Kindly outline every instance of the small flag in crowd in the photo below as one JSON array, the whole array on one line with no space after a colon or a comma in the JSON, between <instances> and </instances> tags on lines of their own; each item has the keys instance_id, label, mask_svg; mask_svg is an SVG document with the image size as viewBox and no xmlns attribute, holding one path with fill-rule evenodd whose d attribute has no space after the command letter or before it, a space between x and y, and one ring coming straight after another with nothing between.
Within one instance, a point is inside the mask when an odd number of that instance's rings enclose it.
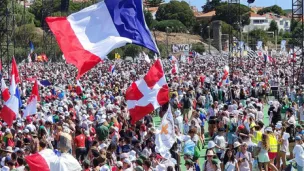
<instances>
[{"instance_id":1,"label":"small flag in crowd","mask_svg":"<svg viewBox=\"0 0 304 171\"><path fill-rule=\"evenodd\" d=\"M167 58L172 62L173 62L177 61L177 58L175 56L171 55Z\"/></svg>"},{"instance_id":2,"label":"small flag in crowd","mask_svg":"<svg viewBox=\"0 0 304 171\"><path fill-rule=\"evenodd\" d=\"M143 53L144 59L147 63L151 63L151 61L148 55L144 52Z\"/></svg>"},{"instance_id":3,"label":"small flag in crowd","mask_svg":"<svg viewBox=\"0 0 304 171\"><path fill-rule=\"evenodd\" d=\"M18 103L18 97L16 95L16 91L17 87L15 81L15 77L13 74L12 76L10 90L10 98L5 102L0 114L1 118L10 126L12 125L13 121L16 117L18 114L19 107Z\"/></svg>"},{"instance_id":4,"label":"small flag in crowd","mask_svg":"<svg viewBox=\"0 0 304 171\"><path fill-rule=\"evenodd\" d=\"M32 41L29 41L30 51L31 55L34 51L34 45Z\"/></svg>"},{"instance_id":5,"label":"small flag in crowd","mask_svg":"<svg viewBox=\"0 0 304 171\"><path fill-rule=\"evenodd\" d=\"M142 5L142 0L105 0L86 8L67 17L47 17L46 21L54 34L59 45L68 63L75 65L78 69L77 79L100 62L104 60L106 55L116 48L118 48L130 43L145 47L156 53L160 53L145 22Z\"/></svg>"},{"instance_id":6,"label":"small flag in crowd","mask_svg":"<svg viewBox=\"0 0 304 171\"><path fill-rule=\"evenodd\" d=\"M130 115L132 124L141 119L146 115L169 101L169 91L161 61L159 58L152 66L144 77L144 78L132 83L126 92L125 96L127 101L127 105Z\"/></svg>"},{"instance_id":7,"label":"small flag in crowd","mask_svg":"<svg viewBox=\"0 0 304 171\"><path fill-rule=\"evenodd\" d=\"M171 110L171 106L169 104L167 112L165 114L162 118L161 124L159 130L160 128L159 133L156 134L155 144L156 146L156 151L161 154L161 156L165 157L166 155L170 150L172 146L175 142L175 137L174 120L173 115Z\"/></svg>"},{"instance_id":8,"label":"small flag in crowd","mask_svg":"<svg viewBox=\"0 0 304 171\"><path fill-rule=\"evenodd\" d=\"M37 112L37 102L40 101L39 90L38 83L37 79L34 84L32 89L32 93L29 99L26 107L24 111L23 112L23 118L25 118L30 115L36 114Z\"/></svg>"},{"instance_id":9,"label":"small flag in crowd","mask_svg":"<svg viewBox=\"0 0 304 171\"><path fill-rule=\"evenodd\" d=\"M173 74L177 74L178 72L178 67L177 63L174 63L172 66L171 73Z\"/></svg>"},{"instance_id":10,"label":"small flag in crowd","mask_svg":"<svg viewBox=\"0 0 304 171\"><path fill-rule=\"evenodd\" d=\"M31 63L32 62L31 55L30 53L28 56L28 63Z\"/></svg>"},{"instance_id":11,"label":"small flag in crowd","mask_svg":"<svg viewBox=\"0 0 304 171\"><path fill-rule=\"evenodd\" d=\"M39 85L44 86L45 87L50 86L53 84L48 80L41 80L40 82L39 80Z\"/></svg>"},{"instance_id":12,"label":"small flag in crowd","mask_svg":"<svg viewBox=\"0 0 304 171\"><path fill-rule=\"evenodd\" d=\"M10 95L8 87L7 87L5 82L3 78L1 78L1 84L2 98L5 102L10 98Z\"/></svg>"},{"instance_id":13,"label":"small flag in crowd","mask_svg":"<svg viewBox=\"0 0 304 171\"><path fill-rule=\"evenodd\" d=\"M18 99L19 109L22 105L21 95L19 91L18 84L19 83L21 82L19 75L18 68L14 57L13 56L12 63L12 67L11 65L12 70L11 71L11 80L13 76L14 77L16 86L15 85L16 89L15 87L15 93L14 93ZM10 88L11 90L11 87Z\"/></svg>"},{"instance_id":14,"label":"small flag in crowd","mask_svg":"<svg viewBox=\"0 0 304 171\"><path fill-rule=\"evenodd\" d=\"M115 71L115 65L113 64L114 65L110 65L109 70L109 72L113 74Z\"/></svg>"},{"instance_id":15,"label":"small flag in crowd","mask_svg":"<svg viewBox=\"0 0 304 171\"><path fill-rule=\"evenodd\" d=\"M227 66L225 66L223 70L224 73L223 74L221 81L219 82L219 86L222 86L223 82L228 78L229 74L229 67Z\"/></svg>"},{"instance_id":16,"label":"small flag in crowd","mask_svg":"<svg viewBox=\"0 0 304 171\"><path fill-rule=\"evenodd\" d=\"M78 81L80 80L77 80L76 93L78 95L80 95L82 92L82 87L80 82Z\"/></svg>"},{"instance_id":17,"label":"small flag in crowd","mask_svg":"<svg viewBox=\"0 0 304 171\"><path fill-rule=\"evenodd\" d=\"M119 53L115 53L115 59L120 59L121 57Z\"/></svg>"}]
</instances>

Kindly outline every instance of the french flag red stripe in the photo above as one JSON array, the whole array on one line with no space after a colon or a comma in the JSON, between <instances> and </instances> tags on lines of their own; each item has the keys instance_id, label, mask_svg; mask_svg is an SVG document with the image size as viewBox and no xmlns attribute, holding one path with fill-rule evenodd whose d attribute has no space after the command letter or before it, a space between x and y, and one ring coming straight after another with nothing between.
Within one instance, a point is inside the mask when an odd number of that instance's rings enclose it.
<instances>
[{"instance_id":1,"label":"french flag red stripe","mask_svg":"<svg viewBox=\"0 0 304 171\"><path fill-rule=\"evenodd\" d=\"M44 158L38 153L34 154L33 154L25 158L25 159L29 166L31 171L50 171L50 170L49 166Z\"/></svg>"},{"instance_id":2,"label":"french flag red stripe","mask_svg":"<svg viewBox=\"0 0 304 171\"><path fill-rule=\"evenodd\" d=\"M55 35L57 41L62 51L67 62L72 64L76 66L78 68L78 72L77 79L79 78L89 70L97 64L102 61L99 57L88 51L84 49L74 32L69 22L66 17L49 17L45 19L50 28Z\"/></svg>"}]
</instances>

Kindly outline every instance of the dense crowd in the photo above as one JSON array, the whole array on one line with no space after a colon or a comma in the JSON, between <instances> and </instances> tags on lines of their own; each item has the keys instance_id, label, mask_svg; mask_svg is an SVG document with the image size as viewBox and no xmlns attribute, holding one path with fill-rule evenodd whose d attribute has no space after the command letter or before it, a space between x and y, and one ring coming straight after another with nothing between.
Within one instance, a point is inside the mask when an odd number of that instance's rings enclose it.
<instances>
[{"instance_id":1,"label":"dense crowd","mask_svg":"<svg viewBox=\"0 0 304 171\"><path fill-rule=\"evenodd\" d=\"M283 68L276 64L264 64L264 60L235 60L236 65L230 65L229 77L223 80L224 73L223 69L227 59L222 56L205 56L201 58L193 58L187 62L183 61L162 60L166 74L166 78L170 91L170 102L146 116L135 124L131 124L124 95L129 85L144 76L152 64L140 59L133 61L116 60L103 62L79 79L81 90L77 89L75 68L64 63L35 63L18 65L20 75L22 82L19 87L23 104L18 115L11 128L4 122L0 122L2 151L1 160L1 170L30 170L25 157L50 148L59 156L69 152L80 164L68 170L121 171L147 171L198 170L214 171L221 170L225 171L280 170L294 168L299 171L304 171L304 121L304 86L292 86L290 79L292 74L289 69ZM153 119L165 114L170 106L174 117L176 140L170 151L171 157L161 156L155 149L155 135L158 129ZM22 111L25 107L30 96L34 79L47 80L53 85L39 87L40 98L37 114L24 117ZM172 63L178 63L178 72L172 73ZM111 65L115 65L115 71L108 72ZM9 75L4 71L3 78L8 79ZM279 87L277 91L271 87Z\"/></svg>"}]
</instances>

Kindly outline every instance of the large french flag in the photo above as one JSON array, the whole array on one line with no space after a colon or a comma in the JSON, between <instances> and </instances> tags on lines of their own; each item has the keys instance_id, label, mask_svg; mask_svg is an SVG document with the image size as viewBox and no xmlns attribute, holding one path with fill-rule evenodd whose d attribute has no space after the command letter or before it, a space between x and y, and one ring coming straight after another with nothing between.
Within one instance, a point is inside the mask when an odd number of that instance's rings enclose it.
<instances>
[{"instance_id":1,"label":"large french flag","mask_svg":"<svg viewBox=\"0 0 304 171\"><path fill-rule=\"evenodd\" d=\"M77 79L104 59L113 49L118 48L130 43L145 47L159 54L159 51L145 22L143 11L143 4L142 0L105 0L84 9L67 17L47 17L46 20L58 43L68 63L75 65L78 69Z\"/></svg>"},{"instance_id":2,"label":"large french flag","mask_svg":"<svg viewBox=\"0 0 304 171\"><path fill-rule=\"evenodd\" d=\"M24 111L23 112L23 118L25 118L30 115L36 114L37 112L37 102L40 101L39 90L38 83L37 79L34 84L32 89L32 93L30 97L27 105Z\"/></svg>"},{"instance_id":3,"label":"large french flag","mask_svg":"<svg viewBox=\"0 0 304 171\"><path fill-rule=\"evenodd\" d=\"M12 125L13 121L18 113L19 108L18 101L18 97L16 95L16 87L15 78L16 77L12 76L10 90L10 98L5 102L0 114L1 118L10 126Z\"/></svg>"}]
</instances>

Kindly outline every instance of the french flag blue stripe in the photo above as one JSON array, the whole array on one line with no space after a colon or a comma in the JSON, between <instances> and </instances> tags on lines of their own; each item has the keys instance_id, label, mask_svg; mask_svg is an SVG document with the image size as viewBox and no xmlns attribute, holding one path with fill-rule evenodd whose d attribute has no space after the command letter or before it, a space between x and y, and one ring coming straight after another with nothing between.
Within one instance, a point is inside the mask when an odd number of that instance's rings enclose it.
<instances>
[{"instance_id":1,"label":"french flag blue stripe","mask_svg":"<svg viewBox=\"0 0 304 171\"><path fill-rule=\"evenodd\" d=\"M22 106L22 102L21 97L19 90L17 85L16 90L15 96L17 97L18 101L19 108L23 107Z\"/></svg>"},{"instance_id":2,"label":"french flag blue stripe","mask_svg":"<svg viewBox=\"0 0 304 171\"><path fill-rule=\"evenodd\" d=\"M143 46L157 53L159 53L159 51L156 45L148 28L145 23L144 15L143 10L143 4L142 0L106 0L104 1L106 5L110 15L113 21L113 23L118 32L121 37L125 37L131 39L133 44L137 44L138 45Z\"/></svg>"}]
</instances>

